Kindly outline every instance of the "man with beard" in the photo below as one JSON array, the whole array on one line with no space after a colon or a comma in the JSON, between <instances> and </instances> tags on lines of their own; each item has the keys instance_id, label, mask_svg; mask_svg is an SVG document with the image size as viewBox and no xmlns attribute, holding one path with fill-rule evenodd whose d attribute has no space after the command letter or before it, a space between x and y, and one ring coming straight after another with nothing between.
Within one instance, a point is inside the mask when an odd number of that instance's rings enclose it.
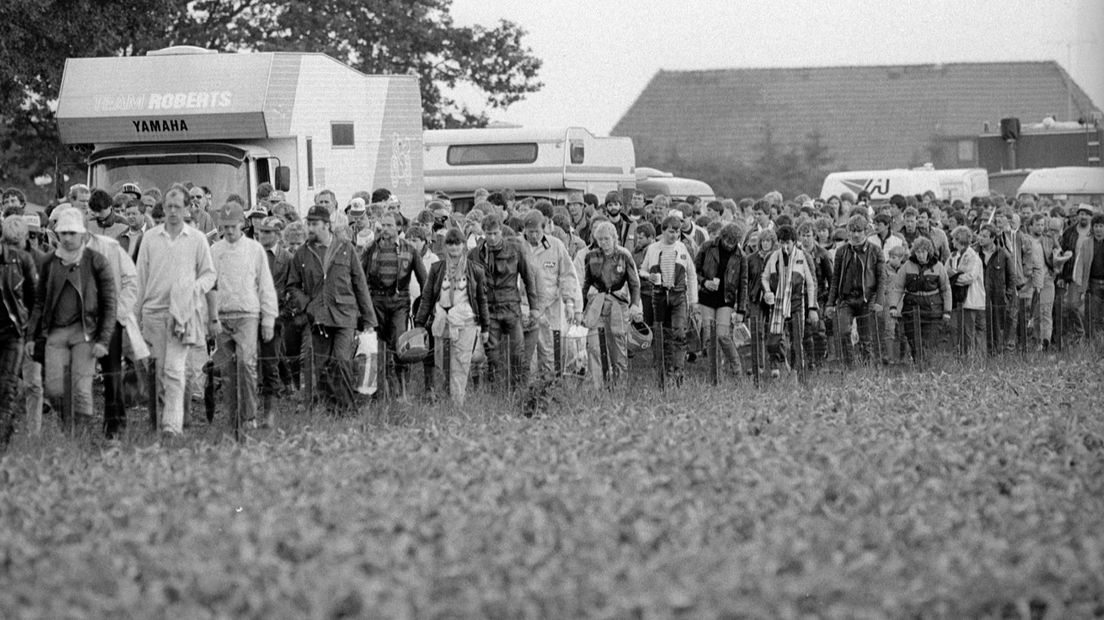
<instances>
[{"instance_id":1,"label":"man with beard","mask_svg":"<svg viewBox=\"0 0 1104 620\"><path fill-rule=\"evenodd\" d=\"M319 395L327 399L340 410L346 411L352 409L352 361L354 350L354 336L356 331L374 332L377 322L364 271L351 243L337 237L331 229L329 208L314 204L307 214L308 240L295 254L288 280L288 294L297 307L305 308L310 323L315 376L310 379L318 386Z\"/></svg>"},{"instance_id":2,"label":"man with beard","mask_svg":"<svg viewBox=\"0 0 1104 620\"><path fill-rule=\"evenodd\" d=\"M635 241L637 224L629 219L623 211L621 193L615 190L607 193L605 200L605 212L610 222L615 226L616 240L619 245L631 251L635 246Z\"/></svg>"},{"instance_id":3,"label":"man with beard","mask_svg":"<svg viewBox=\"0 0 1104 620\"><path fill-rule=\"evenodd\" d=\"M385 212L381 215L379 236L365 249L362 263L376 315L381 343L385 342L391 351L397 351L398 338L406 331L410 315L410 283L412 275L421 287L425 285L426 273L420 254L407 240L399 238L397 219L393 212ZM407 366L396 359L394 375L390 377L395 383L395 393L405 395L405 380L407 373ZM426 389L431 389L432 377L426 377Z\"/></svg>"}]
</instances>

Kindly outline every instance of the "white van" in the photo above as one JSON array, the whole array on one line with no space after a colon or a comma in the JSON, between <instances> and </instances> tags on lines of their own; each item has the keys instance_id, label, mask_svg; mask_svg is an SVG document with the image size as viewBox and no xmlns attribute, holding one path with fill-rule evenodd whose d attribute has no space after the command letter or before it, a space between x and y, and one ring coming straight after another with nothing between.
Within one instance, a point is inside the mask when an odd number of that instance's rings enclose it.
<instances>
[{"instance_id":1,"label":"white van","mask_svg":"<svg viewBox=\"0 0 1104 620\"><path fill-rule=\"evenodd\" d=\"M463 212L470 209L474 191L482 187L490 191L513 189L517 196L547 197L555 202L564 202L570 190L594 193L601 201L607 192L635 188L635 153L631 137L598 137L581 127L553 128L497 127L493 128L430 130L423 132L426 193L444 192L449 195L457 210Z\"/></svg>"},{"instance_id":2,"label":"white van","mask_svg":"<svg viewBox=\"0 0 1104 620\"><path fill-rule=\"evenodd\" d=\"M1053 168L1034 169L1024 180L1017 192L1017 196L1024 194L1031 194L1065 200L1071 203L1092 202L1099 204L1104 200L1104 167L1057 167Z\"/></svg>"},{"instance_id":3,"label":"white van","mask_svg":"<svg viewBox=\"0 0 1104 620\"><path fill-rule=\"evenodd\" d=\"M965 169L939 169L935 170L940 182L941 192L936 196L945 200L960 200L967 202L974 197L989 196L990 185L988 171L982 168L967 168Z\"/></svg>"},{"instance_id":4,"label":"white van","mask_svg":"<svg viewBox=\"0 0 1104 620\"><path fill-rule=\"evenodd\" d=\"M356 191L388 187L412 216L423 204L421 101L416 75L366 75L320 53L219 53L194 47L175 47L130 57L72 58L65 62L56 116L62 143L94 145L89 160L89 185L114 192L127 182L167 190L171 183L189 181L212 189L216 203L235 193L252 205L259 183L271 182L305 215L318 191L331 188L342 203Z\"/></svg>"},{"instance_id":5,"label":"white van","mask_svg":"<svg viewBox=\"0 0 1104 620\"><path fill-rule=\"evenodd\" d=\"M683 200L688 196L697 196L705 203L715 200L716 196L714 191L708 184L703 181L675 176L671 173L648 167L637 167L636 172L636 188L644 193L647 201L661 194L670 197L673 203Z\"/></svg>"},{"instance_id":6,"label":"white van","mask_svg":"<svg viewBox=\"0 0 1104 620\"><path fill-rule=\"evenodd\" d=\"M944 196L939 176L935 170L926 167L918 169L901 169L850 171L830 173L825 179L820 196L825 199L848 192L857 197L860 192L865 191L869 193L871 202L886 202L894 195L920 195L930 191L936 196Z\"/></svg>"}]
</instances>

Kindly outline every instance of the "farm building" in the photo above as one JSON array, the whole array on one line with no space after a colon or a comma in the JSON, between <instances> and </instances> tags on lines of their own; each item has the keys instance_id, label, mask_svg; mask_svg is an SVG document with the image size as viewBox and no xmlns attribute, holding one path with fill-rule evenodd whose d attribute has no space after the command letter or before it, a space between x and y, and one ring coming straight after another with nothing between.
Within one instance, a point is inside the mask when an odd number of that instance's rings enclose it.
<instances>
[{"instance_id":1,"label":"farm building","mask_svg":"<svg viewBox=\"0 0 1104 620\"><path fill-rule=\"evenodd\" d=\"M984 131L999 131L1000 119L1013 116L1034 123L1048 116L1061 120L1100 120L1101 110L1057 62L1045 61L841 67L659 71L612 130L611 135L632 137L640 164L676 156L686 160L724 159L753 162L768 131L774 143L786 147L806 142L810 134L818 131L837 169L885 168L918 165L929 161L941 168L956 168L976 163L976 137Z\"/></svg>"}]
</instances>

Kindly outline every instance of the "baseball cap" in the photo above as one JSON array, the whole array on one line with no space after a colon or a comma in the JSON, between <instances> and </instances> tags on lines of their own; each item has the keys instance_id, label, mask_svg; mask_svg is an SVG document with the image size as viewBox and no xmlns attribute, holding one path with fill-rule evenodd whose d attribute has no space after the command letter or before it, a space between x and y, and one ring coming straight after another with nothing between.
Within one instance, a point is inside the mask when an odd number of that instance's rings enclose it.
<instances>
[{"instance_id":1,"label":"baseball cap","mask_svg":"<svg viewBox=\"0 0 1104 620\"><path fill-rule=\"evenodd\" d=\"M359 197L356 197L351 200L348 211L350 215L354 214L359 215L364 213L367 209L366 204L363 198Z\"/></svg>"},{"instance_id":2,"label":"baseball cap","mask_svg":"<svg viewBox=\"0 0 1104 620\"><path fill-rule=\"evenodd\" d=\"M268 208L264 205L259 203L249 210L244 212L244 218L265 217L269 215Z\"/></svg>"},{"instance_id":3,"label":"baseball cap","mask_svg":"<svg viewBox=\"0 0 1104 620\"><path fill-rule=\"evenodd\" d=\"M134 183L124 183L120 189L120 193L130 194L137 200L141 199L142 195L141 191L138 185Z\"/></svg>"},{"instance_id":4,"label":"baseball cap","mask_svg":"<svg viewBox=\"0 0 1104 620\"><path fill-rule=\"evenodd\" d=\"M83 219L83 215L77 209L69 207L61 210L57 217L57 223L54 231L60 234L69 232L81 234L86 232Z\"/></svg>"},{"instance_id":5,"label":"baseball cap","mask_svg":"<svg viewBox=\"0 0 1104 620\"><path fill-rule=\"evenodd\" d=\"M566 202L568 204L576 204L574 203L583 204L584 202L584 197L582 192L577 191L569 192Z\"/></svg>"},{"instance_id":6,"label":"baseball cap","mask_svg":"<svg viewBox=\"0 0 1104 620\"><path fill-rule=\"evenodd\" d=\"M314 205L309 210L306 217L307 221L314 220L330 222L330 214L327 208L321 205Z\"/></svg>"},{"instance_id":7,"label":"baseball cap","mask_svg":"<svg viewBox=\"0 0 1104 620\"><path fill-rule=\"evenodd\" d=\"M285 200L285 193L279 190L275 190L268 196L268 201L271 203L276 203L281 202Z\"/></svg>"},{"instance_id":8,"label":"baseball cap","mask_svg":"<svg viewBox=\"0 0 1104 620\"><path fill-rule=\"evenodd\" d=\"M281 217L275 216L270 216L265 218L255 226L259 231L276 232L282 232L285 226L285 222Z\"/></svg>"},{"instance_id":9,"label":"baseball cap","mask_svg":"<svg viewBox=\"0 0 1104 620\"><path fill-rule=\"evenodd\" d=\"M220 208L217 213L217 225L222 226L232 225L244 222L245 217L242 208L235 203L228 203Z\"/></svg>"},{"instance_id":10,"label":"baseball cap","mask_svg":"<svg viewBox=\"0 0 1104 620\"><path fill-rule=\"evenodd\" d=\"M39 231L41 228L41 220L40 215L32 213L30 214L24 214L21 216L29 231Z\"/></svg>"}]
</instances>

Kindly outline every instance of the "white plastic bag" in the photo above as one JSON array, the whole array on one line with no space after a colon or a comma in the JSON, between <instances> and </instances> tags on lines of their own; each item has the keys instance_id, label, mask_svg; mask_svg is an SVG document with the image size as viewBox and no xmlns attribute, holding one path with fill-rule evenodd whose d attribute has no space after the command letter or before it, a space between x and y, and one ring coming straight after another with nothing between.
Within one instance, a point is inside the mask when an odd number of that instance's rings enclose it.
<instances>
[{"instance_id":1,"label":"white plastic bag","mask_svg":"<svg viewBox=\"0 0 1104 620\"><path fill-rule=\"evenodd\" d=\"M373 330L372 332L362 332L357 335L356 350L354 356L354 368L357 373L355 377L356 381L356 392L363 395L372 395L377 391L378 365L378 340L376 334Z\"/></svg>"},{"instance_id":2,"label":"white plastic bag","mask_svg":"<svg viewBox=\"0 0 1104 620\"><path fill-rule=\"evenodd\" d=\"M565 375L580 375L585 373L587 366L587 356L586 343L589 330L581 324L570 325L565 335L563 347L564 362L563 366Z\"/></svg>"},{"instance_id":3,"label":"white plastic bag","mask_svg":"<svg viewBox=\"0 0 1104 620\"><path fill-rule=\"evenodd\" d=\"M136 362L149 358L151 353L138 325L136 320L132 314L128 314L124 319L122 323L124 328L123 339L123 347L124 357Z\"/></svg>"}]
</instances>

